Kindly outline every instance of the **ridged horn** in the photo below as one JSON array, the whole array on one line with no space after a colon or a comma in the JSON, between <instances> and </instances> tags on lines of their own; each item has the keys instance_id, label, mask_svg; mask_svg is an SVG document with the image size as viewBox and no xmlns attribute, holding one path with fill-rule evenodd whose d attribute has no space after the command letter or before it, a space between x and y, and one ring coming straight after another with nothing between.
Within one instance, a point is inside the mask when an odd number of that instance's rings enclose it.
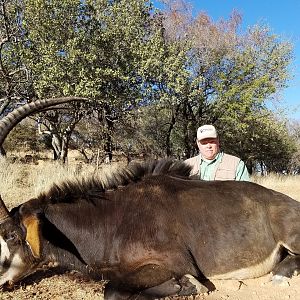
<instances>
[{"instance_id":1,"label":"ridged horn","mask_svg":"<svg viewBox=\"0 0 300 300\"><path fill-rule=\"evenodd\" d=\"M2 199L0 195L0 223L2 223L2 222L10 217L9 212Z\"/></svg>"},{"instance_id":2,"label":"ridged horn","mask_svg":"<svg viewBox=\"0 0 300 300\"><path fill-rule=\"evenodd\" d=\"M15 109L0 120L0 147L1 147L5 139L11 130L22 120L28 116L41 110L47 108L57 105L73 101L86 101L90 99L82 97L62 97L60 98L51 98L39 100L32 102L26 104Z\"/></svg>"}]
</instances>

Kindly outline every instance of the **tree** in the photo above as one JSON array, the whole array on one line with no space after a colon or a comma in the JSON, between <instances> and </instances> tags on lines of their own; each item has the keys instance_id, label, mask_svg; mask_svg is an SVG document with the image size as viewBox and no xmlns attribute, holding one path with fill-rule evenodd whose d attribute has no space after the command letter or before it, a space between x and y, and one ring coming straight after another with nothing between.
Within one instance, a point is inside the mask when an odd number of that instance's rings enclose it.
<instances>
[{"instance_id":1,"label":"tree","mask_svg":"<svg viewBox=\"0 0 300 300\"><path fill-rule=\"evenodd\" d=\"M194 154L193 144L197 127L204 123L214 123L218 128L222 137L223 145L235 145L231 152L240 156L246 160L256 154L256 146L250 143L254 134L263 140L264 138L261 132L252 130L253 125L258 118L260 127L266 126L274 119L266 106L267 101L271 99L277 92L284 88L289 77L288 67L292 58L291 45L272 34L268 28L261 26L254 26L244 33L240 32L241 17L237 12L233 12L229 19L213 22L206 14L201 13L194 17L190 13L189 8L176 1L168 1L167 10L164 14L166 32L165 36L168 44L175 45L182 51L185 61L181 63L175 72L178 76L170 77L171 72L166 72L164 83L164 91L168 96L160 97L169 111L169 119L172 124L171 132L181 131L181 139L184 151L189 156ZM176 134L170 134L172 143L177 142ZM271 150L266 147L264 156ZM284 142L285 137L278 141L278 143ZM174 100L170 101L172 94ZM249 165L254 163L249 160Z\"/></svg>"},{"instance_id":2,"label":"tree","mask_svg":"<svg viewBox=\"0 0 300 300\"><path fill-rule=\"evenodd\" d=\"M22 15L24 10L23 1L17 0L0 1L0 98L0 116L4 115L7 109L11 109L18 103L22 102L30 96L31 84L30 72L29 71L24 64L20 51L22 43L24 43L24 36L21 23Z\"/></svg>"},{"instance_id":3,"label":"tree","mask_svg":"<svg viewBox=\"0 0 300 300\"><path fill-rule=\"evenodd\" d=\"M155 51L160 46L159 41L160 37L152 11L152 6L149 1L137 0L129 2L124 0L116 1L80 1L74 0L60 1L56 0L48 1L26 0L26 11L24 21L25 27L29 41L24 49L24 57L33 74L35 91L39 97L75 94L93 98L96 102L93 108L98 110L101 124L99 132L106 141L106 152L111 155L114 125L126 116L127 112L139 106L143 99L143 95L147 89L147 69L155 55Z\"/></svg>"},{"instance_id":4,"label":"tree","mask_svg":"<svg viewBox=\"0 0 300 300\"><path fill-rule=\"evenodd\" d=\"M240 31L241 17L237 12L233 12L229 19L214 22L204 13L193 16L187 2L168 0L165 11L155 11L150 0L111 0L88 1L72 0L61 1L31 0L7 0L2 8L3 27L0 28L3 39L1 51L2 72L0 76L3 94L3 115L15 105L34 99L75 95L87 97L94 100L81 106L73 105L64 105L49 113L41 113L38 118L40 132L51 136L56 158L65 160L73 136L77 144L94 145L88 137L84 139L76 129L91 116L99 122L98 137L99 144L111 159L113 148L124 152L129 162L131 153L146 152L158 156L188 157L195 154L194 140L197 127L204 123L213 123L219 129L224 149L243 158L251 168L260 162L267 163L269 168L280 169L280 165L274 162L276 158L275 145L282 149L281 156L288 158L293 145L284 151L283 145L287 140L285 126L270 113L265 104L279 91L285 87L289 75L288 66L292 58L291 45L273 35L269 29L262 26L255 26L244 32ZM275 121L282 130L277 130L271 123ZM273 158L267 157L272 152ZM259 152L256 145L260 146Z\"/></svg>"},{"instance_id":5,"label":"tree","mask_svg":"<svg viewBox=\"0 0 300 300\"><path fill-rule=\"evenodd\" d=\"M79 104L72 104L73 108L67 108L72 113L63 113L62 110L53 110L49 112L44 113L37 121L38 125L38 132L42 135L46 135L50 138L53 151L54 159L56 160L60 160L65 163L67 157L69 145L71 138L73 132L77 123L79 123L83 116L81 109Z\"/></svg>"},{"instance_id":6,"label":"tree","mask_svg":"<svg viewBox=\"0 0 300 300\"><path fill-rule=\"evenodd\" d=\"M5 142L5 149L8 151L13 151L17 149L36 151L42 150L43 149L42 144L38 139L38 138L35 126L33 121L29 119L26 119L28 120L22 122L14 128L8 137Z\"/></svg>"},{"instance_id":7,"label":"tree","mask_svg":"<svg viewBox=\"0 0 300 300\"><path fill-rule=\"evenodd\" d=\"M291 153L292 156L288 163L287 168L288 166L288 172L291 174L299 174L300 172L300 123L296 121L293 121L288 123L288 129L293 140L295 145L295 150Z\"/></svg>"},{"instance_id":8,"label":"tree","mask_svg":"<svg viewBox=\"0 0 300 300\"><path fill-rule=\"evenodd\" d=\"M0 2L0 117L2 117L20 103L24 103L32 94L31 78L30 73L24 64L20 51L22 43L24 43L24 37L21 24L22 14L24 10L23 1L19 0L6 0ZM0 154L5 155L5 150L1 145L0 150Z\"/></svg>"}]
</instances>

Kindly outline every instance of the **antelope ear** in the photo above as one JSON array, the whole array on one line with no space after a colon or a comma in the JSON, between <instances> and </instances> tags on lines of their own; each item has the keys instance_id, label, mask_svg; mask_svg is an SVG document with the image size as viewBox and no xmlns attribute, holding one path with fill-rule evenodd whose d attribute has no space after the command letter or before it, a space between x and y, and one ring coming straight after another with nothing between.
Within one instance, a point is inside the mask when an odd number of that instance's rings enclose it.
<instances>
[{"instance_id":1,"label":"antelope ear","mask_svg":"<svg viewBox=\"0 0 300 300\"><path fill-rule=\"evenodd\" d=\"M32 216L26 216L22 221L22 222L26 229L26 240L29 245L33 255L36 258L40 258L41 252L40 229L39 231L39 219L35 216L30 215Z\"/></svg>"}]
</instances>

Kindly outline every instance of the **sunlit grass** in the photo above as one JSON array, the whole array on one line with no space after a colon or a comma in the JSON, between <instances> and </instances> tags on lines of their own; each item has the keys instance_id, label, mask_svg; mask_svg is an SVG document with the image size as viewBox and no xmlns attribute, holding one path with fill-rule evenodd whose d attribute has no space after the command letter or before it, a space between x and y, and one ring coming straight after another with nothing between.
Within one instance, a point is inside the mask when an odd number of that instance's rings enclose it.
<instances>
[{"instance_id":1,"label":"sunlit grass","mask_svg":"<svg viewBox=\"0 0 300 300\"><path fill-rule=\"evenodd\" d=\"M75 177L87 177L93 174L101 175L102 173L106 173L120 167L124 166L124 163L115 163L112 165L101 165L99 169L96 169L95 165L90 165L82 163L75 163L63 165L52 161L40 161L38 165L33 164L11 163L4 159L0 159L0 194L9 208L11 208L36 196L43 191L45 191L54 183L58 183L66 179L71 179ZM253 176L250 180L264 186L286 194L300 202L300 176L288 176L272 174L265 177L259 177Z\"/></svg>"},{"instance_id":2,"label":"sunlit grass","mask_svg":"<svg viewBox=\"0 0 300 300\"><path fill-rule=\"evenodd\" d=\"M262 177L253 177L252 180L253 181L268 188L281 192L295 199L296 200L300 201L300 176L294 175L287 175L269 174L269 175Z\"/></svg>"},{"instance_id":3,"label":"sunlit grass","mask_svg":"<svg viewBox=\"0 0 300 300\"><path fill-rule=\"evenodd\" d=\"M116 168L116 164L110 165L101 165L98 170L94 165L82 164L73 164L65 165L52 161L42 161L37 165L33 164L11 163L4 159L0 159L0 194L7 205L10 208L20 204L36 196L43 191L45 191L54 183L59 183L67 179L71 179L75 177L87 177L93 174L101 175L102 173L106 173Z\"/></svg>"}]
</instances>

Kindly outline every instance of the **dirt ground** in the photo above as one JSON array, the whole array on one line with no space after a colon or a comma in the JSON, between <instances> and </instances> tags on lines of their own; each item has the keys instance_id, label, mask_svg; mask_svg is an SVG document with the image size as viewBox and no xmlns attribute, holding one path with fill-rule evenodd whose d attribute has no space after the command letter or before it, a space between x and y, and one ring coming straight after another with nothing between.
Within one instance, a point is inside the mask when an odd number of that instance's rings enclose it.
<instances>
[{"instance_id":1,"label":"dirt ground","mask_svg":"<svg viewBox=\"0 0 300 300\"><path fill-rule=\"evenodd\" d=\"M79 273L73 272L65 274L56 274L52 272L40 272L19 285L14 287L12 291L4 291L0 292L0 300L12 299L29 300L29 299L58 300L88 300L103 299L104 282L97 282L89 280L83 277ZM300 276L295 277L276 286L270 282L270 275L255 279L247 280L242 282L233 280L219 281L212 281L217 290L208 293L187 297L174 297L166 299L168 300L188 300L192 299L199 300L282 300L288 299L295 300L300 299Z\"/></svg>"}]
</instances>

